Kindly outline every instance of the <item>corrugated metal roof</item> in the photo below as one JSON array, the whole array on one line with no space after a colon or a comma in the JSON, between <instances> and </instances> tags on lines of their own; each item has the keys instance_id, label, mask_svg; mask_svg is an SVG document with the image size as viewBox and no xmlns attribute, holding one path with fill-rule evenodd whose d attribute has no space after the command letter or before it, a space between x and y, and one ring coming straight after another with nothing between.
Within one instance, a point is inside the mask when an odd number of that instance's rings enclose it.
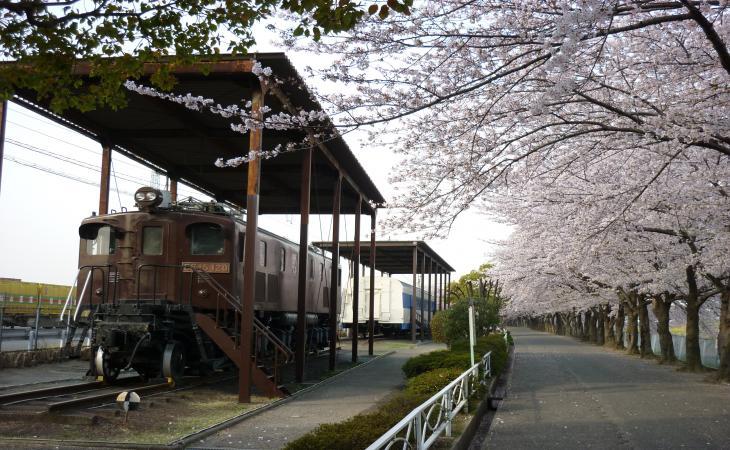
<instances>
[{"instance_id":1,"label":"corrugated metal roof","mask_svg":"<svg viewBox=\"0 0 730 450\"><path fill-rule=\"evenodd\" d=\"M376 241L375 262L375 269L384 272L392 274L413 274L413 249L418 248L417 273L421 273L423 269L423 254L434 261L438 267L434 268L432 273L447 273L455 271L445 260L423 241ZM339 242L339 256L352 260L354 251L354 241ZM361 264L369 264L370 250L369 241L361 241ZM334 244L330 241L314 242L311 244L331 253ZM426 273L428 273L429 263L427 260L426 265Z\"/></svg>"},{"instance_id":2,"label":"corrugated metal roof","mask_svg":"<svg viewBox=\"0 0 730 450\"><path fill-rule=\"evenodd\" d=\"M51 119L99 141L112 143L117 151L201 189L221 201L227 201L240 207L246 208L247 165L231 168L217 168L213 164L217 158L233 158L249 153L249 137L231 130L230 120L208 112L200 113L169 101L128 92L128 107L119 110L101 109L85 112L70 109L59 115L49 112L47 102L29 91L18 91L15 96L20 103ZM265 67L270 67L277 78L283 82L277 88L296 109L319 110L320 106L307 89L305 84L287 57L282 52L242 56L223 55L209 66L209 73L203 73L199 65L176 68L173 72L179 81L172 92L212 98L222 105L242 104L251 99L253 90L261 86L257 76L249 72L253 57ZM322 149L314 149L311 212L328 214L332 212L334 187L338 174L335 165L340 167L344 175L341 213L354 214L359 192L364 196L364 203L384 204L384 198L335 128L330 123L329 131L334 137L322 143L336 163L326 157ZM260 213L295 213L299 211L302 152L290 152L261 162ZM307 134L302 130L277 130L265 129L263 133L264 150L292 141L301 142ZM286 110L281 98L270 92L263 101L275 113ZM81 78L87 75L88 69L81 61L76 70Z\"/></svg>"}]
</instances>

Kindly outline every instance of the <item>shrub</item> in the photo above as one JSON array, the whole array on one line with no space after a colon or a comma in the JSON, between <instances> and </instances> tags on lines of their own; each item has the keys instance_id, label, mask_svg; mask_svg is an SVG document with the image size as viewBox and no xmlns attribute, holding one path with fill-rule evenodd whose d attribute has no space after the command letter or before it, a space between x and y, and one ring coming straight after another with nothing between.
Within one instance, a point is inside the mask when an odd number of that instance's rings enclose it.
<instances>
[{"instance_id":1,"label":"shrub","mask_svg":"<svg viewBox=\"0 0 730 450\"><path fill-rule=\"evenodd\" d=\"M459 368L439 368L421 374L409 379L405 391L407 394L416 395L421 395L430 397L437 393L452 381L462 374L463 370Z\"/></svg>"},{"instance_id":2,"label":"shrub","mask_svg":"<svg viewBox=\"0 0 730 450\"><path fill-rule=\"evenodd\" d=\"M492 352L491 359L492 369L493 375L498 375L504 368L507 358L507 347L505 343L503 335L499 334L489 334L491 335L479 337L475 343L475 358L479 359L490 350ZM451 349L453 352L469 354L469 340L460 340L452 344Z\"/></svg>"},{"instance_id":3,"label":"shrub","mask_svg":"<svg viewBox=\"0 0 730 450\"><path fill-rule=\"evenodd\" d=\"M356 450L366 448L420 404L428 397L405 393L393 396L385 403L380 406L376 412L359 414L345 421L338 423L323 424L296 440L289 443L284 450L318 450L322 449L341 450Z\"/></svg>"},{"instance_id":4,"label":"shrub","mask_svg":"<svg viewBox=\"0 0 730 450\"><path fill-rule=\"evenodd\" d=\"M447 320L446 311L438 311L433 317L430 324L431 333L433 341L438 342L447 343L447 340L445 332L446 320Z\"/></svg>"},{"instance_id":5,"label":"shrub","mask_svg":"<svg viewBox=\"0 0 730 450\"><path fill-rule=\"evenodd\" d=\"M439 368L458 368L463 371L469 368L470 364L470 357L469 353L463 352L455 352L447 350L442 350L419 355L408 360L404 365L402 369L407 378L411 378L417 375Z\"/></svg>"}]
</instances>

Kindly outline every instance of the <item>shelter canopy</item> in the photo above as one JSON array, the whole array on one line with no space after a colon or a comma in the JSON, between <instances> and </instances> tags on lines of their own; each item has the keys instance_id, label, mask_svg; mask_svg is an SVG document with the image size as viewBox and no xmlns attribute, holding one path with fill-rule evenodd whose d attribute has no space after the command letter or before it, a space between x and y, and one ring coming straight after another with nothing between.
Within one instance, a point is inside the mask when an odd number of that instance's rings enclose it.
<instances>
[{"instance_id":1,"label":"shelter canopy","mask_svg":"<svg viewBox=\"0 0 730 450\"><path fill-rule=\"evenodd\" d=\"M32 91L19 90L15 100L45 117L78 131L162 173L198 188L220 201L225 201L242 208L246 208L247 164L234 168L218 168L213 165L217 158L228 159L248 154L250 137L231 130L232 120L207 112L194 111L168 100L127 92L128 106L120 110L101 109L84 112L68 109L60 115L52 113L47 102ZM314 148L311 213L328 214L332 212L335 185L340 172L343 176L341 213L354 214L358 197L362 194L365 211L384 203L383 197L342 138L330 123L329 134L335 135ZM244 105L261 86L258 77L251 72L254 56L223 55L213 62L175 68L172 72L179 81L172 92L214 99L220 105ZM304 151L293 151L262 161L261 167L259 212L264 213L298 213L300 208L301 165ZM283 53L255 54L262 66L271 68L275 77L283 81L265 95L264 105L272 109L269 114L294 110L321 110L320 106L312 97L298 73ZM263 129L263 151L292 142L304 142L307 131ZM89 67L81 60L74 72L83 79L88 79ZM145 72L150 75L157 66L151 63L145 66ZM149 85L148 80L143 78L139 83Z\"/></svg>"},{"instance_id":2,"label":"shelter canopy","mask_svg":"<svg viewBox=\"0 0 730 450\"><path fill-rule=\"evenodd\" d=\"M390 274L413 274L413 249L416 248L418 253L417 264L417 273L424 272L423 261L423 254L428 259L434 261L433 273L449 273L455 271L446 261L423 241L376 241L375 260L375 269ZM339 242L339 252L341 257L353 260L355 243L351 241ZM361 255L361 263L368 264L370 256L370 247L367 242L363 242L360 249ZM313 242L312 245L332 253L333 247L331 240L321 242ZM428 272L429 264L427 260L425 272Z\"/></svg>"}]
</instances>

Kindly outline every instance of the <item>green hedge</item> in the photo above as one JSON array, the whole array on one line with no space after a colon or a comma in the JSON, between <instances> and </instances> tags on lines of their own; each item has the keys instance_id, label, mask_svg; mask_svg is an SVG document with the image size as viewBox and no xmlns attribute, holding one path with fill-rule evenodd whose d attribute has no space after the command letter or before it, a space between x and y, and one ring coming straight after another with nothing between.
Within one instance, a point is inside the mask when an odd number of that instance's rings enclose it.
<instances>
[{"instance_id":1,"label":"green hedge","mask_svg":"<svg viewBox=\"0 0 730 450\"><path fill-rule=\"evenodd\" d=\"M456 342L449 351L438 351L413 357L403 367L403 371L409 379L405 391L392 397L373 412L360 414L340 423L324 424L287 445L284 450L317 450L321 449L342 450L357 450L366 448L418 406L460 375L470 366L470 356L468 350L468 343ZM501 372L507 360L507 350L503 336L496 334L479 338L475 346L475 355L482 355L488 351L492 350L492 367L495 374Z\"/></svg>"},{"instance_id":2,"label":"green hedge","mask_svg":"<svg viewBox=\"0 0 730 450\"><path fill-rule=\"evenodd\" d=\"M417 356L410 359L405 363L402 369L407 378L410 378L435 369L444 368L460 368L462 372L468 368L470 364L470 357L468 353L460 352L454 352L446 350L427 353Z\"/></svg>"},{"instance_id":3,"label":"green hedge","mask_svg":"<svg viewBox=\"0 0 730 450\"><path fill-rule=\"evenodd\" d=\"M453 344L450 350L435 351L417 356L408 360L404 365L402 369L408 379L435 369L444 368L458 368L464 371L470 367L469 341L458 341ZM499 334L493 334L478 338L475 344L475 358L479 358L487 352L492 351L491 359L493 374L499 374L503 369L507 359L507 348L503 336Z\"/></svg>"},{"instance_id":4,"label":"green hedge","mask_svg":"<svg viewBox=\"0 0 730 450\"><path fill-rule=\"evenodd\" d=\"M380 406L376 412L359 414L343 422L326 424L320 426L284 447L285 450L357 450L366 448L396 424L415 408L428 398L428 396L403 393L390 398L387 402Z\"/></svg>"},{"instance_id":5,"label":"green hedge","mask_svg":"<svg viewBox=\"0 0 730 450\"><path fill-rule=\"evenodd\" d=\"M458 377L463 373L462 368L441 368L429 371L416 376L408 380L405 392L408 394L430 397L437 393L452 381Z\"/></svg>"}]
</instances>

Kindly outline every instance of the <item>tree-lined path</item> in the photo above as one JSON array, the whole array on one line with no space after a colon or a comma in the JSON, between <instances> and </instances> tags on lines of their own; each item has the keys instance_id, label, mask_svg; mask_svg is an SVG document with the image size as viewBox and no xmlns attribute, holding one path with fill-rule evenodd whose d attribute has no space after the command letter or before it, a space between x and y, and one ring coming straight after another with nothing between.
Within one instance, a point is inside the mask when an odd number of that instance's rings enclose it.
<instances>
[{"instance_id":1,"label":"tree-lined path","mask_svg":"<svg viewBox=\"0 0 730 450\"><path fill-rule=\"evenodd\" d=\"M705 383L703 375L681 372L644 360L566 337L515 327L512 331L515 341L515 360L508 393L495 418L486 444L487 448L538 449L550 448L563 449L725 449L730 448L730 385Z\"/></svg>"}]
</instances>

